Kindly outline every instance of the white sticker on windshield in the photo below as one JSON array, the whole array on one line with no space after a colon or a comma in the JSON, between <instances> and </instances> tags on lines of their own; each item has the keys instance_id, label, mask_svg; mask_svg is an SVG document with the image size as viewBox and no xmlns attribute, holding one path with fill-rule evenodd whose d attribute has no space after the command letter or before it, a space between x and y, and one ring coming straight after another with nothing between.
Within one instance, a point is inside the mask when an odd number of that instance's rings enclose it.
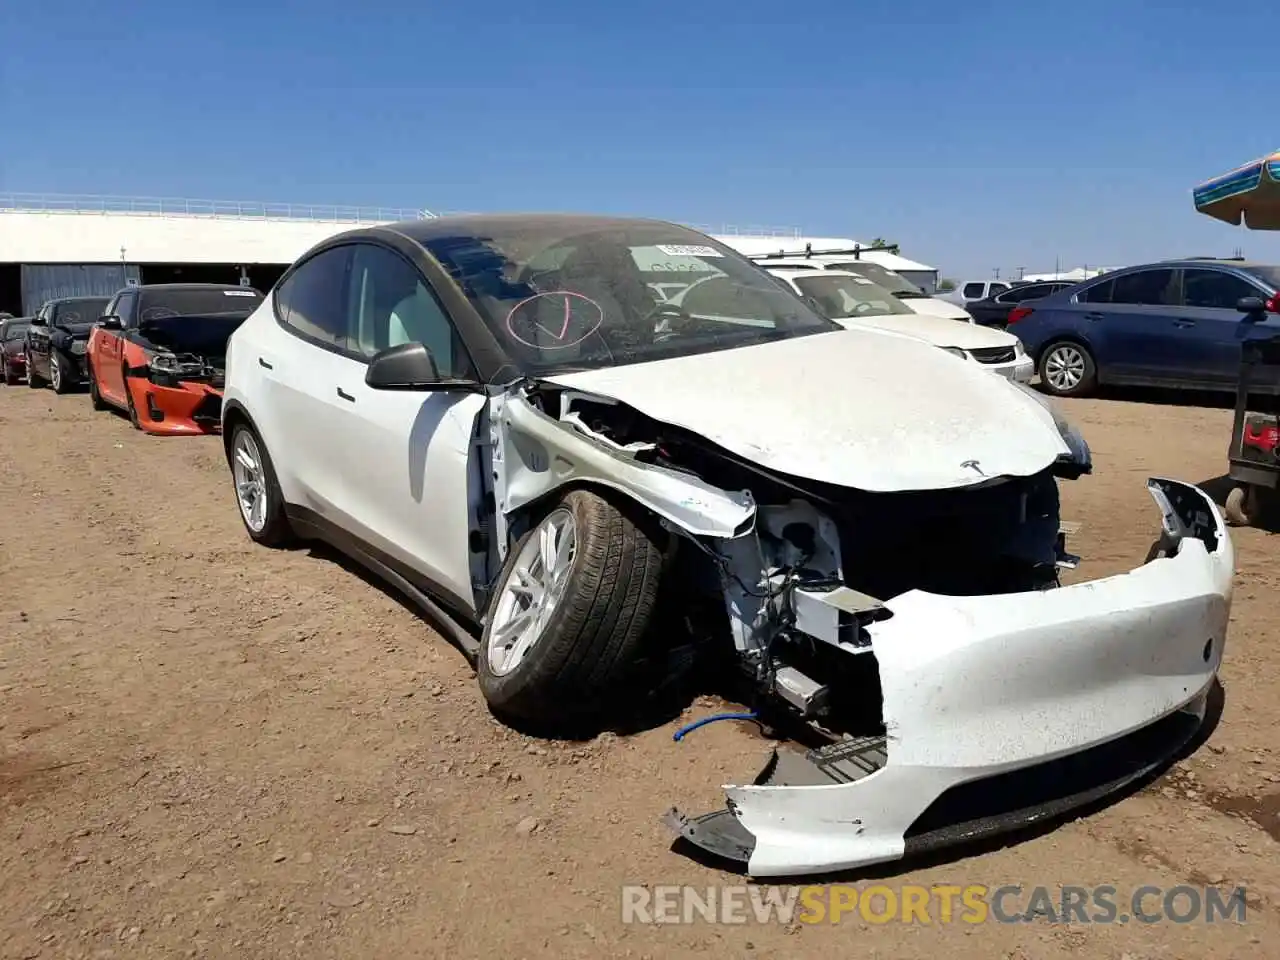
<instances>
[{"instance_id":1,"label":"white sticker on windshield","mask_svg":"<svg viewBox=\"0 0 1280 960\"><path fill-rule=\"evenodd\" d=\"M724 255L713 247L700 245L657 245L657 249L664 254L670 256L722 257Z\"/></svg>"},{"instance_id":2,"label":"white sticker on windshield","mask_svg":"<svg viewBox=\"0 0 1280 960\"><path fill-rule=\"evenodd\" d=\"M244 290L224 290L223 292L225 296L244 297L256 297L257 295L254 291Z\"/></svg>"}]
</instances>

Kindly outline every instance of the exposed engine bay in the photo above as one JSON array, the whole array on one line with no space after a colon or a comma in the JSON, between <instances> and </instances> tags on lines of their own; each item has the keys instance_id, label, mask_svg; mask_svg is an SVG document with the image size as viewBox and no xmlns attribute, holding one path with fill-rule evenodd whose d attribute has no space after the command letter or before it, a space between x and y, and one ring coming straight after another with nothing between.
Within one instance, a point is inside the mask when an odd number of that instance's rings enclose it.
<instances>
[{"instance_id":1,"label":"exposed engine bay","mask_svg":"<svg viewBox=\"0 0 1280 960\"><path fill-rule=\"evenodd\" d=\"M236 313L151 317L140 321L138 343L146 349L147 363L134 369L134 375L146 377L158 386L177 387L182 381L204 383L219 389L224 385L227 341L248 314Z\"/></svg>"},{"instance_id":2,"label":"exposed engine bay","mask_svg":"<svg viewBox=\"0 0 1280 960\"><path fill-rule=\"evenodd\" d=\"M757 700L774 704L818 726L874 732L881 719L867 716L868 688L877 678L870 654L866 625L892 616L883 603L913 590L952 596L994 595L1055 588L1060 568L1074 565L1059 524L1058 477L1076 477L1091 470L1087 445L1063 423L1071 454L1031 477L977 478L971 485L945 490L870 493L778 473L732 453L688 430L649 418L626 404L540 382L502 401L507 452L499 440L496 455L508 468L499 474L499 505L514 506L502 493L521 490L523 479L509 468L523 463L541 474L533 446L567 430L592 442L609 460L675 487L648 505L663 516L663 502L677 510L665 514L674 545L669 558L671 580L683 585L680 608L705 612L708 602L719 609L701 624L717 622L731 639ZM710 505L710 490L737 504L741 520L734 529L701 530L678 510ZM644 492L620 476L618 485L645 503ZM536 424L542 437L521 439L520 426Z\"/></svg>"}]
</instances>

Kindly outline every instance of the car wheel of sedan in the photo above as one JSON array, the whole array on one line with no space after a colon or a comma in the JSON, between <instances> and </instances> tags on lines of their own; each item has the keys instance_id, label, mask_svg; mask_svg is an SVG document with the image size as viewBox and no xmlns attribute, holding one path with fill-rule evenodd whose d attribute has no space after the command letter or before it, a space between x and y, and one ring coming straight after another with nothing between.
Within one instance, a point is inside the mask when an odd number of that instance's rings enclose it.
<instances>
[{"instance_id":1,"label":"car wheel of sedan","mask_svg":"<svg viewBox=\"0 0 1280 960\"><path fill-rule=\"evenodd\" d=\"M650 534L628 514L594 492L572 491L548 512L513 546L499 580L482 639L478 672L482 692L496 714L546 728L570 730L599 716L621 688L638 655L653 610L662 571L662 552Z\"/></svg>"},{"instance_id":2,"label":"car wheel of sedan","mask_svg":"<svg viewBox=\"0 0 1280 960\"><path fill-rule=\"evenodd\" d=\"M286 545L294 538L285 512L283 498L271 461L255 431L245 424L238 424L233 431L230 446L230 460L238 507L242 520L249 535L254 541L265 546L277 547Z\"/></svg>"},{"instance_id":3,"label":"car wheel of sedan","mask_svg":"<svg viewBox=\"0 0 1280 960\"><path fill-rule=\"evenodd\" d=\"M67 394L72 390L65 361L60 353L55 349L50 353L50 384L56 394Z\"/></svg>"},{"instance_id":4,"label":"car wheel of sedan","mask_svg":"<svg viewBox=\"0 0 1280 960\"><path fill-rule=\"evenodd\" d=\"M99 388L95 368L91 360L86 363L88 378L88 390L92 408L96 411L106 410L109 406L102 398Z\"/></svg>"},{"instance_id":5,"label":"car wheel of sedan","mask_svg":"<svg viewBox=\"0 0 1280 960\"><path fill-rule=\"evenodd\" d=\"M1093 390L1097 382L1096 364L1087 348L1073 341L1060 341L1050 345L1041 355L1038 371L1042 387L1048 392L1057 396L1081 396Z\"/></svg>"},{"instance_id":6,"label":"car wheel of sedan","mask_svg":"<svg viewBox=\"0 0 1280 960\"><path fill-rule=\"evenodd\" d=\"M27 354L25 359L27 372L27 384L29 388L34 389L43 388L45 382L43 378L36 374L31 355Z\"/></svg>"}]
</instances>

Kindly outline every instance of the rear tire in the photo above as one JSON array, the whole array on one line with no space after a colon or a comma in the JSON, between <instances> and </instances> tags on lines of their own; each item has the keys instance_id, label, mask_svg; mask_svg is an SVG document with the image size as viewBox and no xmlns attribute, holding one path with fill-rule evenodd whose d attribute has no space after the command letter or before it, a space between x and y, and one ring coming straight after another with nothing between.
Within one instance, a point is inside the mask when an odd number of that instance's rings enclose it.
<instances>
[{"instance_id":1,"label":"rear tire","mask_svg":"<svg viewBox=\"0 0 1280 960\"><path fill-rule=\"evenodd\" d=\"M229 457L234 489L241 519L251 539L264 546L275 548L287 546L296 539L286 514L283 498L273 466L264 444L253 429L244 422L233 427L229 448ZM255 505L260 505L259 513Z\"/></svg>"},{"instance_id":2,"label":"rear tire","mask_svg":"<svg viewBox=\"0 0 1280 960\"><path fill-rule=\"evenodd\" d=\"M1063 340L1049 344L1041 354L1038 366L1038 372L1042 389L1055 396L1076 397L1087 395L1096 388L1098 380L1096 364L1089 350L1079 342Z\"/></svg>"},{"instance_id":3,"label":"rear tire","mask_svg":"<svg viewBox=\"0 0 1280 960\"><path fill-rule=\"evenodd\" d=\"M103 399L99 390L96 373L96 369L91 360L86 362L88 378L88 390L92 409L96 411L102 411L108 409L108 405Z\"/></svg>"},{"instance_id":4,"label":"rear tire","mask_svg":"<svg viewBox=\"0 0 1280 960\"><path fill-rule=\"evenodd\" d=\"M478 670L480 688L495 715L546 730L570 733L598 723L607 707L614 702L637 663L660 584L664 556L653 536L626 512L596 493L580 490L566 494L512 547L498 582L482 638Z\"/></svg>"}]
</instances>

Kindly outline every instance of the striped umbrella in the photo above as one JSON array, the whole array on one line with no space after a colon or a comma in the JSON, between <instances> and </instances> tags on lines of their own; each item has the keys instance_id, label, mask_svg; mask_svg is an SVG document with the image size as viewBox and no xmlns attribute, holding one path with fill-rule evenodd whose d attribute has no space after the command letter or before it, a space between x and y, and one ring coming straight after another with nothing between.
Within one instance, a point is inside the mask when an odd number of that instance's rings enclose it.
<instances>
[{"instance_id":1,"label":"striped umbrella","mask_svg":"<svg viewBox=\"0 0 1280 960\"><path fill-rule=\"evenodd\" d=\"M1280 230L1280 150L1272 154L1205 182L1193 189L1193 199L1197 211L1234 225L1242 225L1255 230Z\"/></svg>"}]
</instances>

